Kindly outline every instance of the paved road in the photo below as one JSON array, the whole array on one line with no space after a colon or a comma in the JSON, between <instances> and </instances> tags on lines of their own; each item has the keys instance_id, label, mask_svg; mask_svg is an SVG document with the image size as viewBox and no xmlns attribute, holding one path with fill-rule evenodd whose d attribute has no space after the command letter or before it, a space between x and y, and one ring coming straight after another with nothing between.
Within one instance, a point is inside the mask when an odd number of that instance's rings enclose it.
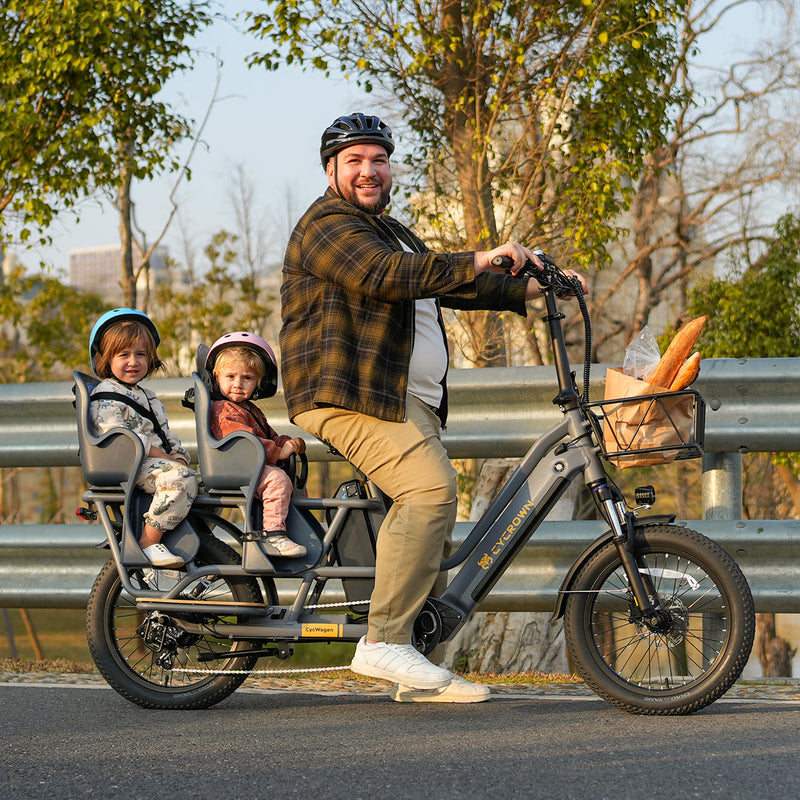
<instances>
[{"instance_id":1,"label":"paved road","mask_svg":"<svg viewBox=\"0 0 800 800\"><path fill-rule=\"evenodd\" d=\"M450 798L534 798L610 800L683 800L687 798L786 800L800 795L800 702L726 698L693 716L679 718L655 718L627 715L594 698L499 696L484 704L462 706L391 703L385 695L347 693L328 695L243 689L210 710L186 712L147 711L130 704L108 688L0 683L0 791L6 800L65 800L119 796L131 800L303 798L314 800L446 800Z\"/></svg>"}]
</instances>

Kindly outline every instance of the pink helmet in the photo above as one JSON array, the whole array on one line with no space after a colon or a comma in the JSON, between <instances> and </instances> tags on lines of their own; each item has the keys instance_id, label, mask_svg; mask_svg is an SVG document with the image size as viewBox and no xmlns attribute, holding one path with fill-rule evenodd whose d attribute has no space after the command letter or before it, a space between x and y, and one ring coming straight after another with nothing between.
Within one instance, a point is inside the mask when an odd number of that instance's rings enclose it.
<instances>
[{"instance_id":1,"label":"pink helmet","mask_svg":"<svg viewBox=\"0 0 800 800\"><path fill-rule=\"evenodd\" d=\"M222 351L230 347L244 347L251 350L260 356L264 364L264 375L253 397L271 397L277 393L278 375L277 362L273 351L269 344L259 335L243 331L236 331L222 336L213 343L206 357L205 367L210 376L217 358Z\"/></svg>"}]
</instances>

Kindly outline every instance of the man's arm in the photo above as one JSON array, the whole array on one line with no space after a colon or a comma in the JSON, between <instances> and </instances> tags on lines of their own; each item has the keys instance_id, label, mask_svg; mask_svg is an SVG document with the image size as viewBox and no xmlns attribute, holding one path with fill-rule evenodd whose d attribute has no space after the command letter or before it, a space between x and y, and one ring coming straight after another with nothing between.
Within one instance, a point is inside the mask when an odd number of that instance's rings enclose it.
<instances>
[{"instance_id":1,"label":"man's arm","mask_svg":"<svg viewBox=\"0 0 800 800\"><path fill-rule=\"evenodd\" d=\"M303 270L320 279L338 286L355 295L364 295L383 302L397 302L439 296L465 284L473 283L475 277L474 254L470 252L448 254L401 252L388 234L380 230L372 219L339 200L331 200L320 204L303 231L301 250Z\"/></svg>"}]
</instances>

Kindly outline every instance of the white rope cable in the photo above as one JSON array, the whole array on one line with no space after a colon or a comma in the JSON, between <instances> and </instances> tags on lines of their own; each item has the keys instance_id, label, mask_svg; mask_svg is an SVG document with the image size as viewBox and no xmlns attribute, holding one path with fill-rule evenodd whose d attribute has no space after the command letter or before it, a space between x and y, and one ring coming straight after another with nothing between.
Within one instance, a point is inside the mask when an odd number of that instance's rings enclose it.
<instances>
[{"instance_id":1,"label":"white rope cable","mask_svg":"<svg viewBox=\"0 0 800 800\"><path fill-rule=\"evenodd\" d=\"M217 674L237 674L262 675L297 674L347 670L349 669L349 665L336 666L312 668L267 670L214 670L183 668L173 668L170 672L193 673L206 674L210 675ZM234 653L231 657L235 657Z\"/></svg>"}]
</instances>

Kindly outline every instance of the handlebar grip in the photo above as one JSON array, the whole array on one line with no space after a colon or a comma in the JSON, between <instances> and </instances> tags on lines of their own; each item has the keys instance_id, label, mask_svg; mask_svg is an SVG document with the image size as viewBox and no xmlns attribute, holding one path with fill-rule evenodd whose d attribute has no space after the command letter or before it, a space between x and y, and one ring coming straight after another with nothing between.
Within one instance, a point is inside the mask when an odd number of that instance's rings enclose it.
<instances>
[{"instance_id":1,"label":"handlebar grip","mask_svg":"<svg viewBox=\"0 0 800 800\"><path fill-rule=\"evenodd\" d=\"M511 257L503 255L498 255L491 259L490 263L494 266L499 267L506 269L510 269L513 265L513 260Z\"/></svg>"}]
</instances>

